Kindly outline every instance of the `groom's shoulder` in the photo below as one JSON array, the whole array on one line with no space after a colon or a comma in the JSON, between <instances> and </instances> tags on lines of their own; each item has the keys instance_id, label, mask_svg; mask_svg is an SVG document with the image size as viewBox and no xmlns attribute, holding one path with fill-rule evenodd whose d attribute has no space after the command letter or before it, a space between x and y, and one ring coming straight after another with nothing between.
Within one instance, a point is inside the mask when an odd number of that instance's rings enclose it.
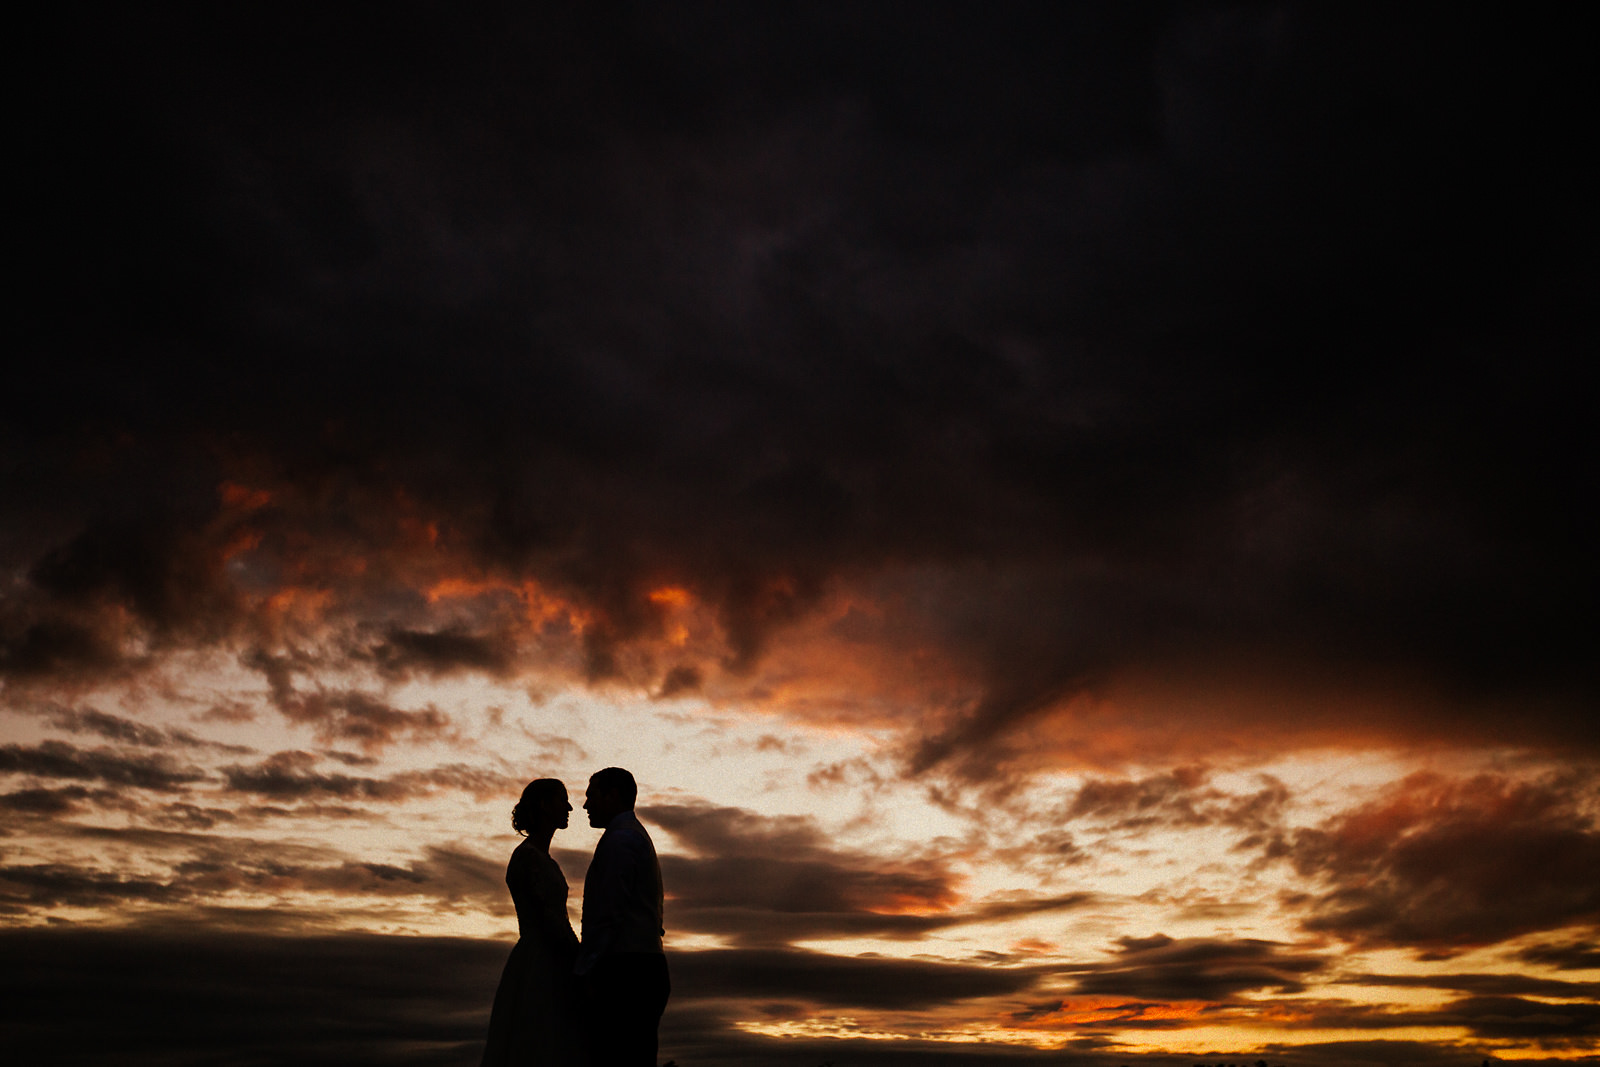
<instances>
[{"instance_id":1,"label":"groom's shoulder","mask_svg":"<svg viewBox=\"0 0 1600 1067\"><path fill-rule=\"evenodd\" d=\"M651 838L648 832L632 811L619 813L607 827L602 839L611 838L620 844L625 841L637 844L651 844Z\"/></svg>"}]
</instances>

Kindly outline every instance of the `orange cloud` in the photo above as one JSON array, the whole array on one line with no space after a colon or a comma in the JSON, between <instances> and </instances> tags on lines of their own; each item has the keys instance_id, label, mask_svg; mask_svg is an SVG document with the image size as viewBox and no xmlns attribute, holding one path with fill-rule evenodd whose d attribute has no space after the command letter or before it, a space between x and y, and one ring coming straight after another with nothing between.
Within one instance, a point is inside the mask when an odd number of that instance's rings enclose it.
<instances>
[{"instance_id":1,"label":"orange cloud","mask_svg":"<svg viewBox=\"0 0 1600 1067\"><path fill-rule=\"evenodd\" d=\"M680 587L667 586L650 591L646 596L651 602L668 607L676 608L685 606L692 601L691 595L687 590Z\"/></svg>"},{"instance_id":2,"label":"orange cloud","mask_svg":"<svg viewBox=\"0 0 1600 1067\"><path fill-rule=\"evenodd\" d=\"M901 915L926 916L946 913L961 903L962 897L949 886L935 882L929 882L910 888L896 888L875 899L864 901L864 909L877 915Z\"/></svg>"},{"instance_id":3,"label":"orange cloud","mask_svg":"<svg viewBox=\"0 0 1600 1067\"><path fill-rule=\"evenodd\" d=\"M323 588L306 588L295 586L287 586L270 595L264 602L263 606L269 618L295 622L308 623L320 621L327 613L334 598L333 590Z\"/></svg>"},{"instance_id":4,"label":"orange cloud","mask_svg":"<svg viewBox=\"0 0 1600 1067\"><path fill-rule=\"evenodd\" d=\"M1315 881L1321 892L1292 901L1305 909L1304 927L1362 945L1409 947L1420 953L1446 954L1467 947L1507 941L1526 934L1589 927L1600 920L1600 891L1593 873L1600 868L1600 839L1594 776L1575 774L1521 782L1497 774L1454 780L1431 774L1413 775L1376 800L1295 835L1282 849L1298 873Z\"/></svg>"}]
</instances>

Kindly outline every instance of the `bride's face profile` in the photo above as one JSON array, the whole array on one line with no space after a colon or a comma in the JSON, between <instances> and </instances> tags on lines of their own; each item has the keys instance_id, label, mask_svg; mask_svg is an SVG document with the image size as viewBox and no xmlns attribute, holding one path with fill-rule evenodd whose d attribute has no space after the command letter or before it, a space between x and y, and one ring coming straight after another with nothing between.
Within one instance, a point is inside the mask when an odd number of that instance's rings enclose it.
<instances>
[{"instance_id":1,"label":"bride's face profile","mask_svg":"<svg viewBox=\"0 0 1600 1067\"><path fill-rule=\"evenodd\" d=\"M556 829L563 829L569 827L569 818L572 806L564 790L559 796L552 796L541 802L541 814L546 821Z\"/></svg>"},{"instance_id":2,"label":"bride's face profile","mask_svg":"<svg viewBox=\"0 0 1600 1067\"><path fill-rule=\"evenodd\" d=\"M523 836L534 834L545 837L569 825L569 814L573 810L563 784L557 779L540 779L528 784L512 813L512 828Z\"/></svg>"}]
</instances>

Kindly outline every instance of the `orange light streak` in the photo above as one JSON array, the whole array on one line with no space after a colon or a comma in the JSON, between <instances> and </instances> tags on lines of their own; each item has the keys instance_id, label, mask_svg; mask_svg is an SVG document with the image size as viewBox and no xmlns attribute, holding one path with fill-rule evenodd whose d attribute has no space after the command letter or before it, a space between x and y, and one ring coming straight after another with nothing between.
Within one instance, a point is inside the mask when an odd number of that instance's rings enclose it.
<instances>
[{"instance_id":1,"label":"orange light streak","mask_svg":"<svg viewBox=\"0 0 1600 1067\"><path fill-rule=\"evenodd\" d=\"M1214 1006L1202 1001L1155 1002L1134 1000L1127 997L1079 997L1066 1000L1056 1010L1034 1017L1004 1016L1004 1025L1014 1029L1051 1032L1073 1030L1086 1025L1105 1025L1124 1020L1183 1020L1198 1019Z\"/></svg>"},{"instance_id":2,"label":"orange light streak","mask_svg":"<svg viewBox=\"0 0 1600 1067\"><path fill-rule=\"evenodd\" d=\"M509 593L516 595L519 588L501 579L472 579L451 577L440 580L424 590L424 595L429 604L433 604L445 599L466 599L494 593Z\"/></svg>"},{"instance_id":3,"label":"orange light streak","mask_svg":"<svg viewBox=\"0 0 1600 1067\"><path fill-rule=\"evenodd\" d=\"M650 591L647 598L654 603L674 608L680 608L691 602L692 596L687 590L680 587L668 586Z\"/></svg>"},{"instance_id":4,"label":"orange light streak","mask_svg":"<svg viewBox=\"0 0 1600 1067\"><path fill-rule=\"evenodd\" d=\"M246 511L257 510L269 504L273 499L270 491L263 489L255 489L232 482L224 482L219 488L219 496L225 506Z\"/></svg>"},{"instance_id":5,"label":"orange light streak","mask_svg":"<svg viewBox=\"0 0 1600 1067\"><path fill-rule=\"evenodd\" d=\"M422 591L428 603L435 604L442 600L461 599L507 594L521 602L528 626L538 629L553 621L563 621L575 634L581 634L593 620L592 612L547 592L531 579L517 584L500 578L475 578L450 577L439 580Z\"/></svg>"},{"instance_id":6,"label":"orange light streak","mask_svg":"<svg viewBox=\"0 0 1600 1067\"><path fill-rule=\"evenodd\" d=\"M962 901L962 897L949 889L924 892L902 892L892 893L880 900L871 901L866 909L877 915L895 915L928 916L946 913Z\"/></svg>"}]
</instances>

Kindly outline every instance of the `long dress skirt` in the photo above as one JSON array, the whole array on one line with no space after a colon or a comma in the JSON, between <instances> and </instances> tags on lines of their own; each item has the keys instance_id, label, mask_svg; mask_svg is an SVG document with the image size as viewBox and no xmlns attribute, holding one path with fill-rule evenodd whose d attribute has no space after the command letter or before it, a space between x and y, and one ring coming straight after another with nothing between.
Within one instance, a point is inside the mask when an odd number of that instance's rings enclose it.
<instances>
[{"instance_id":1,"label":"long dress skirt","mask_svg":"<svg viewBox=\"0 0 1600 1067\"><path fill-rule=\"evenodd\" d=\"M578 942L566 914L567 885L557 863L531 842L525 842L514 852L507 870L507 882L517 909L521 934L506 963L494 998L487 1042L481 1064L485 1067L583 1067L589 1063L583 1025L585 1017L572 967Z\"/></svg>"}]
</instances>

